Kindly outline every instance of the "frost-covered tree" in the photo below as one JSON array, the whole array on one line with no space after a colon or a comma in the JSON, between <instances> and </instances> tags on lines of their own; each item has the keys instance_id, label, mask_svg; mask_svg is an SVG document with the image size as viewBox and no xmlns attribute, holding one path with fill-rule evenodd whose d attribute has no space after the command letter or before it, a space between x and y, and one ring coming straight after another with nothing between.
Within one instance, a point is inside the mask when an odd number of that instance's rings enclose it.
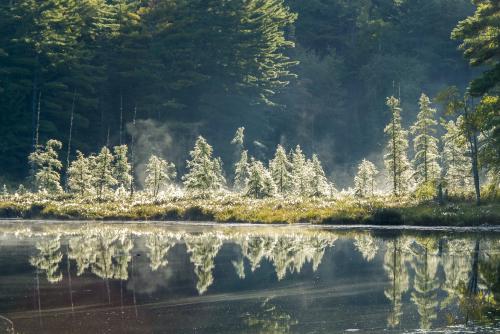
<instances>
[{"instance_id":1,"label":"frost-covered tree","mask_svg":"<svg viewBox=\"0 0 500 334\"><path fill-rule=\"evenodd\" d=\"M261 162L255 160L251 162L249 169L249 174L246 186L246 195L252 197L257 198L261 198L270 197L274 195L276 191L276 187L274 181L269 172L264 166Z\"/></svg>"},{"instance_id":2,"label":"frost-covered tree","mask_svg":"<svg viewBox=\"0 0 500 334\"><path fill-rule=\"evenodd\" d=\"M212 157L212 148L201 135L199 136L195 144L194 149L190 152L191 160L187 160L188 173L183 176L184 184L187 190L196 194L209 195L210 192L219 190L225 185L225 179L222 173L222 163L220 159Z\"/></svg>"},{"instance_id":3,"label":"frost-covered tree","mask_svg":"<svg viewBox=\"0 0 500 334\"><path fill-rule=\"evenodd\" d=\"M451 120L442 124L446 132L442 137L443 147L442 155L444 183L449 192L454 193L460 193L466 191L473 190L473 183L471 169L470 159L467 155L468 150L467 145L467 140L461 129L463 121L463 117L459 116L455 122Z\"/></svg>"},{"instance_id":4,"label":"frost-covered tree","mask_svg":"<svg viewBox=\"0 0 500 334\"><path fill-rule=\"evenodd\" d=\"M376 183L375 178L378 173L376 166L371 162L365 159L359 164L357 173L354 179L354 188L356 196L364 197L373 196Z\"/></svg>"},{"instance_id":5,"label":"frost-covered tree","mask_svg":"<svg viewBox=\"0 0 500 334\"><path fill-rule=\"evenodd\" d=\"M169 184L176 176L175 165L160 158L152 154L146 167L146 175L145 184L146 188L154 199L156 199L161 188Z\"/></svg>"},{"instance_id":6,"label":"frost-covered tree","mask_svg":"<svg viewBox=\"0 0 500 334\"><path fill-rule=\"evenodd\" d=\"M93 184L95 183L93 179L94 163L94 157L85 157L81 151L77 151L77 155L76 160L72 161L68 170L68 187L71 192L76 193L83 197L87 194L90 194L94 192Z\"/></svg>"},{"instance_id":7,"label":"frost-covered tree","mask_svg":"<svg viewBox=\"0 0 500 334\"><path fill-rule=\"evenodd\" d=\"M413 142L415 155L413 161L417 186L435 185L440 176L441 169L439 165L438 140L435 136L437 122L435 119L436 109L430 107L431 102L423 92L419 100L420 110L416 121L411 128L411 132L415 135Z\"/></svg>"},{"instance_id":8,"label":"frost-covered tree","mask_svg":"<svg viewBox=\"0 0 500 334\"><path fill-rule=\"evenodd\" d=\"M238 191L240 191L244 189L246 185L249 175L248 150L243 150L241 154L239 161L236 162L235 166L234 185L234 189Z\"/></svg>"},{"instance_id":9,"label":"frost-covered tree","mask_svg":"<svg viewBox=\"0 0 500 334\"><path fill-rule=\"evenodd\" d=\"M231 144L235 145L237 148L237 150L241 151L243 150L244 136L244 132L245 128L243 127L239 127L235 133L235 134L231 142Z\"/></svg>"},{"instance_id":10,"label":"frost-covered tree","mask_svg":"<svg viewBox=\"0 0 500 334\"><path fill-rule=\"evenodd\" d=\"M114 156L113 175L117 182L118 187L128 188L130 185L132 180L131 169L131 165L128 161L127 152L128 154L128 149L127 145L114 146Z\"/></svg>"},{"instance_id":11,"label":"frost-covered tree","mask_svg":"<svg viewBox=\"0 0 500 334\"><path fill-rule=\"evenodd\" d=\"M58 157L58 152L62 147L61 141L51 139L47 141L46 146L38 147L34 152L29 155L29 161L35 168L35 181L37 189L53 193L61 192L62 188L60 182L60 171L62 167L62 164Z\"/></svg>"},{"instance_id":12,"label":"frost-covered tree","mask_svg":"<svg viewBox=\"0 0 500 334\"><path fill-rule=\"evenodd\" d=\"M103 147L100 152L95 158L94 170L93 177L98 198L100 200L103 198L104 194L108 192L112 187L116 185L117 181L114 176L113 171L113 167L114 157L110 151L107 147Z\"/></svg>"},{"instance_id":13,"label":"frost-covered tree","mask_svg":"<svg viewBox=\"0 0 500 334\"><path fill-rule=\"evenodd\" d=\"M283 195L291 190L292 186L291 172L292 166L288 159L287 155L284 149L281 145L278 145L273 159L269 163L269 170L274 181L276 185L278 193Z\"/></svg>"},{"instance_id":14,"label":"frost-covered tree","mask_svg":"<svg viewBox=\"0 0 500 334\"><path fill-rule=\"evenodd\" d=\"M309 189L310 195L316 197L320 197L328 195L329 191L329 183L326 177L320 161L316 154L313 154L312 160L307 162L308 167L307 171L309 175L308 180L309 178Z\"/></svg>"},{"instance_id":15,"label":"frost-covered tree","mask_svg":"<svg viewBox=\"0 0 500 334\"><path fill-rule=\"evenodd\" d=\"M309 185L309 179L310 175L306 158L301 149L299 144L291 154L291 163L292 165L291 170L291 174L292 190L294 195L299 196L307 196L310 190Z\"/></svg>"},{"instance_id":16,"label":"frost-covered tree","mask_svg":"<svg viewBox=\"0 0 500 334\"><path fill-rule=\"evenodd\" d=\"M400 101L396 98L392 96L387 99L386 103L390 110L391 116L391 120L384 130L389 139L386 148L386 153L384 156L384 163L389 174L392 179L393 191L393 195L401 195L407 192L411 175L412 175L411 168L407 155L408 146L407 131L402 128L401 119L401 114Z\"/></svg>"},{"instance_id":17,"label":"frost-covered tree","mask_svg":"<svg viewBox=\"0 0 500 334\"><path fill-rule=\"evenodd\" d=\"M2 195L3 197L7 197L9 196L9 192L7 187L5 183L2 188Z\"/></svg>"}]
</instances>

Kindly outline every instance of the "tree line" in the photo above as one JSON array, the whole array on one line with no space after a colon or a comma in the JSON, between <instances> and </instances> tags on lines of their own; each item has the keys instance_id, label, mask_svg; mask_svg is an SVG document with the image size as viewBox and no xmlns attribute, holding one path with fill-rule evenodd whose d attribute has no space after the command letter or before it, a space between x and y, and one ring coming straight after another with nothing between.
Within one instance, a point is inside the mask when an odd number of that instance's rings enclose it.
<instances>
[{"instance_id":1,"label":"tree line","mask_svg":"<svg viewBox=\"0 0 500 334\"><path fill-rule=\"evenodd\" d=\"M384 156L384 173L380 174L375 164L364 158L360 164L354 180L352 192L359 197L371 197L378 194L388 193L386 185L397 198L412 195L420 199L443 198L445 193L451 196L463 196L475 191L478 205L481 199L477 166L478 155L474 153L474 143L468 141L468 120L464 114L449 120L436 120L436 110L427 96L423 93L419 100L419 112L415 122L408 131L402 125L402 111L399 100L393 96L386 98L386 105L392 116L385 129L387 141ZM224 172L222 158L213 156L213 147L200 135L189 153L190 158L186 163L187 171L181 178L185 193L197 197L212 197L225 190L230 190L252 198L281 197L307 198L312 197L331 197L337 193L333 181L328 179L317 154L307 157L299 145L288 151L279 143L273 158L266 163L250 155L245 148L245 128L239 127L230 143L234 146L235 163L231 171ZM112 152L106 145L96 154L85 155L79 151L62 174L63 165L58 156L62 143L51 138L45 145L41 145L29 155L29 161L33 169L33 190L49 194L61 194L64 190L80 198L95 198L101 201L110 198L113 192L132 197L138 184L133 168L136 163L133 159L133 146L130 153L126 144L113 147ZM143 188L153 201L159 200L161 192L176 183L177 170L175 165L159 156L151 155L146 165ZM488 181L496 194L498 183L496 168L487 169ZM489 150L488 146L492 144L487 136L479 135L477 141L482 150ZM409 156L410 132L412 136L413 157ZM437 135L439 122L443 133L441 137Z\"/></svg>"}]
</instances>

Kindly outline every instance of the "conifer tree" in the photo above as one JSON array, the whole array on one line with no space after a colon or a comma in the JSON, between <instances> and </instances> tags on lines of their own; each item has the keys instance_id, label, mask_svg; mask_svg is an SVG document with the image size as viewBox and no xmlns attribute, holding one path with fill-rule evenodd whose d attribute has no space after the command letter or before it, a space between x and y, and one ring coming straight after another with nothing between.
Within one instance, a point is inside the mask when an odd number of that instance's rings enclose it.
<instances>
[{"instance_id":1,"label":"conifer tree","mask_svg":"<svg viewBox=\"0 0 500 334\"><path fill-rule=\"evenodd\" d=\"M307 162L305 156L302 152L300 145L297 145L295 149L291 154L291 162L292 166L291 171L291 180L293 188L293 194L296 196L307 196L309 192L309 180L308 167Z\"/></svg>"},{"instance_id":2,"label":"conifer tree","mask_svg":"<svg viewBox=\"0 0 500 334\"><path fill-rule=\"evenodd\" d=\"M114 156L113 175L117 182L118 187L128 188L130 186L132 179L131 170L131 166L128 160L127 154L128 150L127 145L114 146Z\"/></svg>"},{"instance_id":3,"label":"conifer tree","mask_svg":"<svg viewBox=\"0 0 500 334\"><path fill-rule=\"evenodd\" d=\"M89 194L94 192L93 185L95 184L94 179L94 157L85 157L81 151L77 151L77 156L76 160L72 161L68 170L68 186L70 191L78 194L83 197L85 194Z\"/></svg>"},{"instance_id":4,"label":"conifer tree","mask_svg":"<svg viewBox=\"0 0 500 334\"><path fill-rule=\"evenodd\" d=\"M283 195L290 191L292 187L291 170L291 164L288 159L287 155L284 149L281 145L278 145L273 159L269 163L269 170L277 188L277 192L282 195Z\"/></svg>"},{"instance_id":5,"label":"conifer tree","mask_svg":"<svg viewBox=\"0 0 500 334\"><path fill-rule=\"evenodd\" d=\"M231 144L235 145L236 146L238 155L243 150L244 138L244 132L245 128L243 127L239 127L235 133L235 134L231 142Z\"/></svg>"},{"instance_id":6,"label":"conifer tree","mask_svg":"<svg viewBox=\"0 0 500 334\"><path fill-rule=\"evenodd\" d=\"M102 200L104 195L111 189L111 187L115 186L117 182L113 174L113 166L114 158L110 151L107 147L103 147L100 152L95 158L95 166L94 173L93 177L97 194L99 200Z\"/></svg>"},{"instance_id":7,"label":"conifer tree","mask_svg":"<svg viewBox=\"0 0 500 334\"><path fill-rule=\"evenodd\" d=\"M49 139L44 147L38 148L34 152L29 155L29 161L36 167L35 176L35 180L38 190L43 190L52 193L62 192L62 188L60 182L60 171L62 167L62 164L58 157L58 152L56 152L62 148L61 142L53 139Z\"/></svg>"},{"instance_id":8,"label":"conifer tree","mask_svg":"<svg viewBox=\"0 0 500 334\"><path fill-rule=\"evenodd\" d=\"M413 161L414 165L417 184L418 186L435 185L440 176L439 156L438 151L438 140L435 136L437 122L434 118L437 109L431 108L429 99L423 92L419 101L420 111L417 116L417 120L411 128L411 131L415 136L413 143L414 147L415 156Z\"/></svg>"},{"instance_id":9,"label":"conifer tree","mask_svg":"<svg viewBox=\"0 0 500 334\"><path fill-rule=\"evenodd\" d=\"M459 116L456 121L451 121L442 124L446 132L442 137L443 145L442 157L443 165L445 187L452 193L460 193L466 191L472 190L472 177L470 160L467 156L467 140L461 129L463 120L461 115Z\"/></svg>"},{"instance_id":10,"label":"conifer tree","mask_svg":"<svg viewBox=\"0 0 500 334\"><path fill-rule=\"evenodd\" d=\"M329 191L329 184L324 171L322 167L321 163L316 154L313 153L312 160L308 162L308 172L310 173L309 180L309 191L311 196L316 197L320 197L328 195Z\"/></svg>"},{"instance_id":11,"label":"conifer tree","mask_svg":"<svg viewBox=\"0 0 500 334\"><path fill-rule=\"evenodd\" d=\"M146 188L150 193L155 201L158 195L161 188L167 185L176 177L175 165L164 160L154 155L152 155L149 160L146 169L146 175L145 184Z\"/></svg>"},{"instance_id":12,"label":"conifer tree","mask_svg":"<svg viewBox=\"0 0 500 334\"><path fill-rule=\"evenodd\" d=\"M235 169L234 188L235 190L240 191L244 189L246 185L249 175L248 150L245 150L241 152L241 156L239 161L235 164Z\"/></svg>"},{"instance_id":13,"label":"conifer tree","mask_svg":"<svg viewBox=\"0 0 500 334\"><path fill-rule=\"evenodd\" d=\"M386 153L384 156L384 162L387 170L392 180L393 195L404 195L407 191L412 174L410 164L407 155L408 144L407 133L402 127L401 120L401 109L399 105L399 100L392 96L387 99L386 103L390 110L391 114L391 122L385 127L384 131L389 139L386 148Z\"/></svg>"},{"instance_id":14,"label":"conifer tree","mask_svg":"<svg viewBox=\"0 0 500 334\"><path fill-rule=\"evenodd\" d=\"M190 152L191 160L187 160L188 173L183 176L184 184L187 190L196 194L200 194L205 196L210 194L210 192L216 191L221 189L225 183L225 179L222 174L222 162L217 158L212 158L212 148L201 135L199 136L195 144L194 149Z\"/></svg>"},{"instance_id":15,"label":"conifer tree","mask_svg":"<svg viewBox=\"0 0 500 334\"><path fill-rule=\"evenodd\" d=\"M251 162L249 169L249 175L246 186L246 195L251 197L258 198L270 197L273 196L276 190L276 187L272 178L268 170L263 166L262 162L255 160Z\"/></svg>"},{"instance_id":16,"label":"conifer tree","mask_svg":"<svg viewBox=\"0 0 500 334\"><path fill-rule=\"evenodd\" d=\"M375 187L376 186L375 177L378 173L376 166L371 162L365 159L364 158L358 167L358 171L354 179L354 187L356 196L364 197L373 196Z\"/></svg>"}]
</instances>

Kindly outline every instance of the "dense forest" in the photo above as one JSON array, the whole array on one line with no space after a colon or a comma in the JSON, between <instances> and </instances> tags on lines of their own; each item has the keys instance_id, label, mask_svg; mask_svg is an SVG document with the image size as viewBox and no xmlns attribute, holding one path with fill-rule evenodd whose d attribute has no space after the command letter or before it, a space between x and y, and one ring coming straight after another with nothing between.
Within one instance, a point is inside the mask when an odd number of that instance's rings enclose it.
<instances>
[{"instance_id":1,"label":"dense forest","mask_svg":"<svg viewBox=\"0 0 500 334\"><path fill-rule=\"evenodd\" d=\"M245 126L248 154L262 160L273 159L277 142L288 150L299 144L307 155L317 152L328 174L338 186L350 185L359 163L366 156L381 168L385 140L384 127L392 117L386 105L386 96L395 95L401 103L405 128L416 121L422 92L433 98L447 86L455 85L462 91L478 73L473 73L458 47L464 38L449 38L457 23L474 13L476 7L468 0L314 0L308 1L286 0L209 1L195 0L2 0L0 6L0 173L4 183L24 180L30 175L26 157L37 146L54 137L62 142L62 164L76 159L76 149L87 155L102 148L134 143L136 148L135 163L145 165L152 153L175 163L179 172L184 173L189 150L198 135L204 135L228 167L238 159L230 142L236 127ZM445 110L437 103L439 118Z\"/></svg>"}]
</instances>

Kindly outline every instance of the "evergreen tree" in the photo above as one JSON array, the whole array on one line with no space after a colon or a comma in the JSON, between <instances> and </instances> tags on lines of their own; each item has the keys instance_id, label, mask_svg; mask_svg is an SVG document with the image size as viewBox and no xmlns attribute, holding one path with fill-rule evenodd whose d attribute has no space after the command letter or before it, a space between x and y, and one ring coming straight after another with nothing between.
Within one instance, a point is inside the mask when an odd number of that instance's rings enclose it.
<instances>
[{"instance_id":1,"label":"evergreen tree","mask_svg":"<svg viewBox=\"0 0 500 334\"><path fill-rule=\"evenodd\" d=\"M222 162L218 159L212 157L212 148L201 135L199 136L195 144L194 149L190 152L191 160L186 161L189 172L183 176L184 184L187 190L196 194L209 195L210 193L221 189L225 183L225 180L222 174Z\"/></svg>"},{"instance_id":2,"label":"evergreen tree","mask_svg":"<svg viewBox=\"0 0 500 334\"><path fill-rule=\"evenodd\" d=\"M238 156L239 154L243 150L244 138L244 132L245 128L243 127L239 127L236 132L231 142L231 144L235 145L237 149Z\"/></svg>"},{"instance_id":3,"label":"evergreen tree","mask_svg":"<svg viewBox=\"0 0 500 334\"><path fill-rule=\"evenodd\" d=\"M77 151L77 156L76 160L72 161L68 170L68 186L70 191L78 194L83 197L84 195L94 193L95 189L92 187L95 183L94 178L94 157L85 157L81 151Z\"/></svg>"},{"instance_id":4,"label":"evergreen tree","mask_svg":"<svg viewBox=\"0 0 500 334\"><path fill-rule=\"evenodd\" d=\"M276 187L270 173L269 172L260 161L254 161L251 162L249 169L249 174L246 186L246 195L256 198L260 198L269 197L273 196L276 191Z\"/></svg>"},{"instance_id":5,"label":"evergreen tree","mask_svg":"<svg viewBox=\"0 0 500 334\"><path fill-rule=\"evenodd\" d=\"M451 121L442 124L446 132L442 137L443 145L442 157L444 174L444 180L445 186L450 192L455 194L470 190L472 189L472 184L470 160L467 156L467 141L461 130L463 120L462 116L459 116L456 121Z\"/></svg>"},{"instance_id":6,"label":"evergreen tree","mask_svg":"<svg viewBox=\"0 0 500 334\"><path fill-rule=\"evenodd\" d=\"M235 170L234 189L238 191L240 191L244 189L247 183L249 176L248 150L245 150L241 152L241 156L239 161L235 164Z\"/></svg>"},{"instance_id":7,"label":"evergreen tree","mask_svg":"<svg viewBox=\"0 0 500 334\"><path fill-rule=\"evenodd\" d=\"M365 159L364 158L358 167L357 173L354 179L354 187L356 195L361 197L374 196L374 191L376 184L375 178L378 173L376 166L371 162Z\"/></svg>"},{"instance_id":8,"label":"evergreen tree","mask_svg":"<svg viewBox=\"0 0 500 334\"><path fill-rule=\"evenodd\" d=\"M412 174L410 164L407 155L408 144L407 133L402 127L401 120L401 109L399 105L399 100L392 96L387 99L386 103L390 110L391 114L391 122L385 127L384 131L389 138L386 148L386 153L384 156L384 162L387 170L392 180L393 195L402 195L407 192Z\"/></svg>"},{"instance_id":9,"label":"evergreen tree","mask_svg":"<svg viewBox=\"0 0 500 334\"><path fill-rule=\"evenodd\" d=\"M97 194L99 200L102 200L104 195L111 189L111 187L115 186L117 182L113 174L113 166L114 158L110 151L107 147L103 147L100 152L95 158L95 166L93 178Z\"/></svg>"},{"instance_id":10,"label":"evergreen tree","mask_svg":"<svg viewBox=\"0 0 500 334\"><path fill-rule=\"evenodd\" d=\"M314 197L320 197L328 195L329 191L329 184L324 171L322 167L321 163L316 154L313 154L311 161L308 161L308 171L310 174L309 179L309 183L310 195Z\"/></svg>"},{"instance_id":11,"label":"evergreen tree","mask_svg":"<svg viewBox=\"0 0 500 334\"><path fill-rule=\"evenodd\" d=\"M423 92L419 101L420 111L417 116L417 120L411 128L411 131L415 136L413 143L414 147L415 156L413 161L415 170L417 184L418 186L435 185L440 176L440 172L438 148L438 140L435 136L437 122L434 118L437 109L431 108L429 99Z\"/></svg>"},{"instance_id":12,"label":"evergreen tree","mask_svg":"<svg viewBox=\"0 0 500 334\"><path fill-rule=\"evenodd\" d=\"M149 160L146 169L146 175L145 184L146 188L151 194L154 200L156 200L158 195L161 188L169 184L176 176L175 165L164 160L154 155L152 155Z\"/></svg>"},{"instance_id":13,"label":"evergreen tree","mask_svg":"<svg viewBox=\"0 0 500 334\"><path fill-rule=\"evenodd\" d=\"M273 159L269 163L269 170L276 186L279 194L283 195L290 191L292 188L291 170L292 168L285 151L281 145L278 145Z\"/></svg>"},{"instance_id":14,"label":"evergreen tree","mask_svg":"<svg viewBox=\"0 0 500 334\"><path fill-rule=\"evenodd\" d=\"M293 194L296 196L307 196L310 190L309 185L310 176L307 163L305 156L302 152L300 145L297 145L295 149L291 154L291 165L292 163L291 172L291 180L293 188Z\"/></svg>"},{"instance_id":15,"label":"evergreen tree","mask_svg":"<svg viewBox=\"0 0 500 334\"><path fill-rule=\"evenodd\" d=\"M114 156L113 175L116 180L119 187L127 188L130 186L132 179L131 170L131 166L128 160L127 154L128 150L127 145L114 146Z\"/></svg>"},{"instance_id":16,"label":"evergreen tree","mask_svg":"<svg viewBox=\"0 0 500 334\"><path fill-rule=\"evenodd\" d=\"M61 192L62 188L60 182L60 172L62 165L58 157L58 152L56 152L62 148L61 142L51 139L47 141L45 146L36 149L35 152L31 153L28 160L36 167L35 178L37 189L53 193Z\"/></svg>"}]
</instances>

